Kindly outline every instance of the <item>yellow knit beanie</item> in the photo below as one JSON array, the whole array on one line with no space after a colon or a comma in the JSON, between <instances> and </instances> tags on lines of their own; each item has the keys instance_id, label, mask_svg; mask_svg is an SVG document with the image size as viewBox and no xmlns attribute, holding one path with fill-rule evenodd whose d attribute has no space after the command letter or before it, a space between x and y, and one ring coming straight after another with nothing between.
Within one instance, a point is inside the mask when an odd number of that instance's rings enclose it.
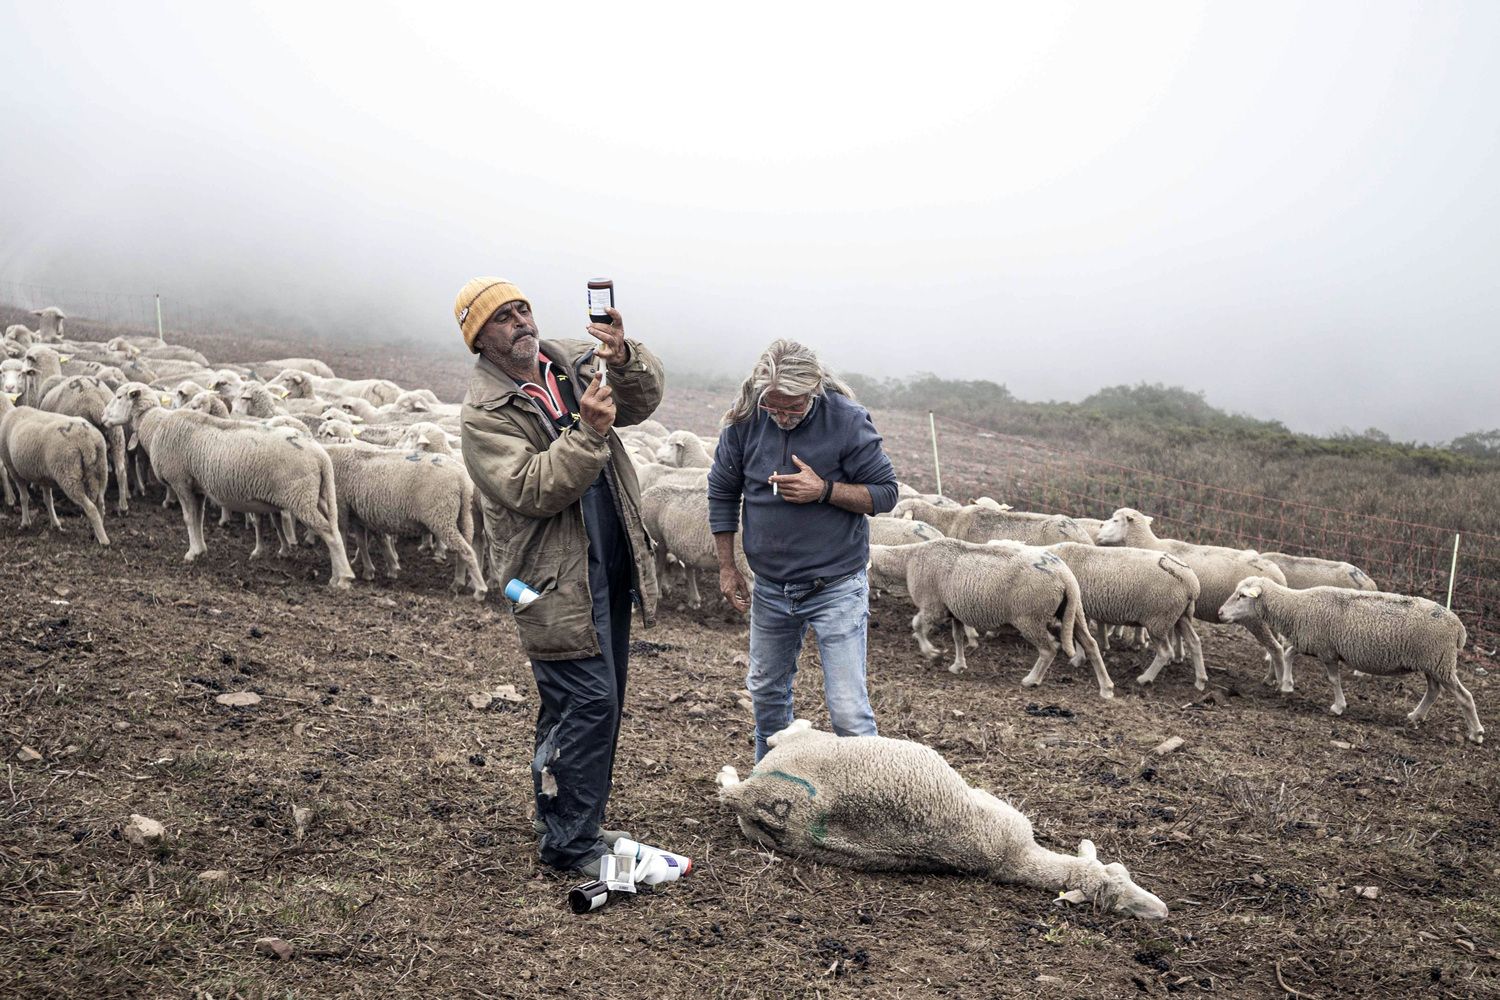
<instances>
[{"instance_id":1,"label":"yellow knit beanie","mask_svg":"<svg viewBox=\"0 0 1500 1000\"><path fill-rule=\"evenodd\" d=\"M472 352L479 353L474 344L481 329L501 306L514 301L529 302L515 285L503 279L491 277L480 277L469 280L461 289L455 301L454 312L466 344Z\"/></svg>"}]
</instances>

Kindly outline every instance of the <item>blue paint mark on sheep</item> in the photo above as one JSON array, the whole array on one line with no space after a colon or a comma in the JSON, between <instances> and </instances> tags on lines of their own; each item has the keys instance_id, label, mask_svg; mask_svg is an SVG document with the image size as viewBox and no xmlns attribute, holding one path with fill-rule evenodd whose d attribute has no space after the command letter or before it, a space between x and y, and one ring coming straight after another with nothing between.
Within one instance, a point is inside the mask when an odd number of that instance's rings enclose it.
<instances>
[{"instance_id":1,"label":"blue paint mark on sheep","mask_svg":"<svg viewBox=\"0 0 1500 1000\"><path fill-rule=\"evenodd\" d=\"M409 462L420 463L422 456L418 453L414 452L405 456L405 460Z\"/></svg>"}]
</instances>

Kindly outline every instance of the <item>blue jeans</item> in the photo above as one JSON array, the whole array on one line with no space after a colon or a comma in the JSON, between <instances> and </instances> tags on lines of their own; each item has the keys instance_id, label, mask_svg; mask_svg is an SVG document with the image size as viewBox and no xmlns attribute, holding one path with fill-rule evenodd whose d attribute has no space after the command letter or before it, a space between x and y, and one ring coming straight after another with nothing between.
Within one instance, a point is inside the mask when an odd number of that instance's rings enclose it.
<instances>
[{"instance_id":1,"label":"blue jeans","mask_svg":"<svg viewBox=\"0 0 1500 1000\"><path fill-rule=\"evenodd\" d=\"M746 685L753 698L757 762L768 752L767 738L789 725L794 720L792 687L807 626L815 631L822 664L826 700L834 732L840 736L877 735L876 725L866 686L866 655L869 612L867 572L863 570L815 593L813 584L778 584L757 576L752 591L749 666Z\"/></svg>"}]
</instances>

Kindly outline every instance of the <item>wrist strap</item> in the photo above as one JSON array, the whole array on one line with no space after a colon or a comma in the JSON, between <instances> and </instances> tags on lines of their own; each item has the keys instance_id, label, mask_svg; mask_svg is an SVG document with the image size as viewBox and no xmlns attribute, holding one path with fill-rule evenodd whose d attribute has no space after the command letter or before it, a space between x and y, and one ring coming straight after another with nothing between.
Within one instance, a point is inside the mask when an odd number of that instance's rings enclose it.
<instances>
[{"instance_id":1,"label":"wrist strap","mask_svg":"<svg viewBox=\"0 0 1500 1000\"><path fill-rule=\"evenodd\" d=\"M821 496L819 500L820 503L828 503L830 499L833 488L833 481L829 480L825 480L825 485Z\"/></svg>"}]
</instances>

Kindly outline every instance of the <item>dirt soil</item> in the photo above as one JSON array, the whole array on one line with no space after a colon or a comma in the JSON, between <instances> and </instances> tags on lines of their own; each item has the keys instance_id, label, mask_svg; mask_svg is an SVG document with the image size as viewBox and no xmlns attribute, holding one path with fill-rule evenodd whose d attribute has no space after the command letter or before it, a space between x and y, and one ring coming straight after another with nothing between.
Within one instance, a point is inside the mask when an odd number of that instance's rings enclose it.
<instances>
[{"instance_id":1,"label":"dirt soil","mask_svg":"<svg viewBox=\"0 0 1500 1000\"><path fill-rule=\"evenodd\" d=\"M114 546L101 551L71 510L62 536L0 515L0 730L5 765L0 797L0 997L637 996L911 997L1362 996L1500 996L1500 822L1494 748L1466 745L1456 705L1442 698L1421 730L1403 724L1422 682L1350 678L1346 716L1328 715L1329 688L1315 662L1299 661L1297 693L1283 697L1262 686L1259 649L1233 629L1203 626L1211 691L1200 697L1180 666L1144 692L1133 684L1144 654L1109 654L1119 697L1104 703L1087 674L1060 663L1039 690L1018 687L1034 655L1016 640L986 640L960 677L921 659L908 633L909 609L879 600L871 620L870 686L883 733L933 745L966 777L1027 811L1044 843L1068 851L1084 836L1172 907L1165 923L1132 922L1052 900L1047 893L955 877L872 875L770 855L750 845L715 800L713 776L721 764L751 765L751 719L737 704L747 623L722 607L694 611L666 601L660 627L637 631L610 821L696 861L688 880L582 918L566 910L567 880L539 870L528 813L535 690L505 610L448 594L448 571L405 545L403 578L331 593L321 549L251 563L246 530L211 528L209 562L186 566L182 517L156 500L107 519ZM925 416L876 414L900 472L925 486ZM1495 660L1470 651L1461 672L1493 730L1500 716ZM659 414L670 425L710 431L724 400L677 392ZM826 726L815 658L807 653L798 691L800 712ZM121 833L135 812L166 824L168 839L156 848L131 845ZM950 493L983 492L986 469L960 462L944 473ZM366 355L367 370L424 385L421 365ZM525 697L479 711L467 698L506 683ZM281 937L294 952L282 961L256 950L260 938ZM247 690L262 697L253 707L221 706L215 696ZM1172 735L1186 743L1160 758L1149 750Z\"/></svg>"}]
</instances>

